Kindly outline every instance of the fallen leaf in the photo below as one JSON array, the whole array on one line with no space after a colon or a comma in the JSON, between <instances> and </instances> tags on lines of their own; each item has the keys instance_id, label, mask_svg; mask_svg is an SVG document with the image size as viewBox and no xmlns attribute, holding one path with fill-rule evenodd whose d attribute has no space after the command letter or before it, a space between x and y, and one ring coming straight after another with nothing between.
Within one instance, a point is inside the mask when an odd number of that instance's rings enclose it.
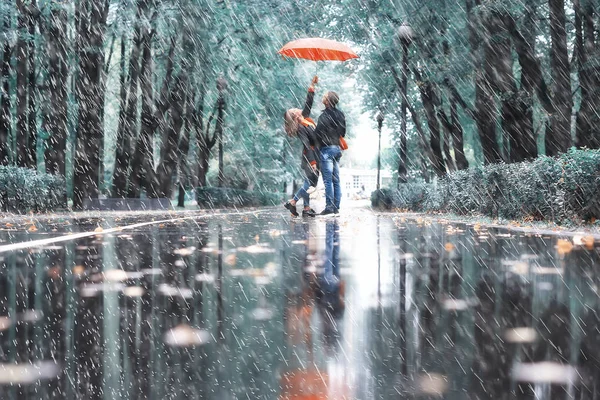
<instances>
[{"instance_id":1,"label":"fallen leaf","mask_svg":"<svg viewBox=\"0 0 600 400\"><path fill-rule=\"evenodd\" d=\"M444 247L447 252L450 252L454 250L455 248L455 247L452 243L448 242L449 243L446 243Z\"/></svg>"},{"instance_id":2,"label":"fallen leaf","mask_svg":"<svg viewBox=\"0 0 600 400\"><path fill-rule=\"evenodd\" d=\"M95 232L102 232L105 230L101 227L97 227L94 231Z\"/></svg>"},{"instance_id":3,"label":"fallen leaf","mask_svg":"<svg viewBox=\"0 0 600 400\"><path fill-rule=\"evenodd\" d=\"M225 261L226 264L231 266L235 266L237 261L237 257L236 254L230 254L226 256L224 261Z\"/></svg>"},{"instance_id":4,"label":"fallen leaf","mask_svg":"<svg viewBox=\"0 0 600 400\"><path fill-rule=\"evenodd\" d=\"M38 231L38 229L35 225L31 225L28 229L28 231L33 232Z\"/></svg>"},{"instance_id":5,"label":"fallen leaf","mask_svg":"<svg viewBox=\"0 0 600 400\"><path fill-rule=\"evenodd\" d=\"M559 255L563 255L567 254L571 252L573 248L573 243L571 243L571 241L563 239L558 239L556 247Z\"/></svg>"}]
</instances>

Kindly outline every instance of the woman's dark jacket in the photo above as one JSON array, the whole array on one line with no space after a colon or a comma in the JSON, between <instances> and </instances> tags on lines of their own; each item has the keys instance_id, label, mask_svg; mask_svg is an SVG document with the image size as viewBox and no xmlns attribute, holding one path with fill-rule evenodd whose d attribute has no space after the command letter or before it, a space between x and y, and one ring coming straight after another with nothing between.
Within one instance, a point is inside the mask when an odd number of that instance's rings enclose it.
<instances>
[{"instance_id":1,"label":"woman's dark jacket","mask_svg":"<svg viewBox=\"0 0 600 400\"><path fill-rule=\"evenodd\" d=\"M315 149L314 133L315 129L312 125L307 126L300 124L298 130L297 135L303 146L301 166L302 170L313 186L316 186L318 179L318 173L316 173L311 166L311 164L317 165L317 169L318 171L319 158ZM312 107L315 93L309 90L307 96L305 104L301 115L305 118L309 117Z\"/></svg>"},{"instance_id":2,"label":"woman's dark jacket","mask_svg":"<svg viewBox=\"0 0 600 400\"><path fill-rule=\"evenodd\" d=\"M343 112L336 108L326 108L320 116L314 133L315 135L317 146L319 148L336 145L339 146L339 137L345 137L346 133L346 125L345 116Z\"/></svg>"}]
</instances>

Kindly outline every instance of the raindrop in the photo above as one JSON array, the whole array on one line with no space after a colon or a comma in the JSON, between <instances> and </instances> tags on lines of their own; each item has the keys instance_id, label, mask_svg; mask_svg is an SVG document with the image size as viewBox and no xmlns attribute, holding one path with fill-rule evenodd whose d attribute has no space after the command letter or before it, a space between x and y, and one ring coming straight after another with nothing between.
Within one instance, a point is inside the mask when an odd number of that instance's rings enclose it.
<instances>
[{"instance_id":1,"label":"raindrop","mask_svg":"<svg viewBox=\"0 0 600 400\"><path fill-rule=\"evenodd\" d=\"M164 336L164 340L167 345L174 347L191 347L204 345L208 343L212 338L209 332L205 330L195 329L187 325L182 324L168 331Z\"/></svg>"},{"instance_id":2,"label":"raindrop","mask_svg":"<svg viewBox=\"0 0 600 400\"><path fill-rule=\"evenodd\" d=\"M137 286L128 286L130 287L125 287L123 290L123 294L128 297L140 297L144 295L145 293L145 289L141 287Z\"/></svg>"},{"instance_id":3,"label":"raindrop","mask_svg":"<svg viewBox=\"0 0 600 400\"><path fill-rule=\"evenodd\" d=\"M536 341L537 337L537 333L534 328L524 327L519 327L517 328L509 329L506 331L504 336L506 341L512 343L532 343Z\"/></svg>"},{"instance_id":4,"label":"raindrop","mask_svg":"<svg viewBox=\"0 0 600 400\"><path fill-rule=\"evenodd\" d=\"M215 279L214 275L203 273L199 273L201 274L197 274L195 279L199 282L206 282L211 283L215 281Z\"/></svg>"},{"instance_id":5,"label":"raindrop","mask_svg":"<svg viewBox=\"0 0 600 400\"><path fill-rule=\"evenodd\" d=\"M197 247L184 247L186 248L182 248L174 250L174 254L182 256L189 256L193 254L195 252L196 248Z\"/></svg>"},{"instance_id":6,"label":"raindrop","mask_svg":"<svg viewBox=\"0 0 600 400\"><path fill-rule=\"evenodd\" d=\"M10 327L12 324L12 322L10 318L5 316L1 316L3 317L0 317L0 332L5 331L10 328Z\"/></svg>"},{"instance_id":7,"label":"raindrop","mask_svg":"<svg viewBox=\"0 0 600 400\"><path fill-rule=\"evenodd\" d=\"M264 307L258 307L252 311L251 315L254 320L260 321L264 321L269 320L273 317L274 313L271 309Z\"/></svg>"},{"instance_id":8,"label":"raindrop","mask_svg":"<svg viewBox=\"0 0 600 400\"><path fill-rule=\"evenodd\" d=\"M538 363L519 363L514 366L512 373L513 379L523 382L536 383L569 384L576 382L578 377L577 371L575 367L568 365L561 364L553 362L542 362Z\"/></svg>"},{"instance_id":9,"label":"raindrop","mask_svg":"<svg viewBox=\"0 0 600 400\"><path fill-rule=\"evenodd\" d=\"M442 303L443 307L445 310L454 311L463 311L476 304L475 301L471 300L459 299L445 299Z\"/></svg>"},{"instance_id":10,"label":"raindrop","mask_svg":"<svg viewBox=\"0 0 600 400\"><path fill-rule=\"evenodd\" d=\"M29 384L34 383L40 380L52 379L60 373L60 368L56 363L49 361L43 361L30 364L0 364L0 385L4 385L8 384L12 385L19 384Z\"/></svg>"},{"instance_id":11,"label":"raindrop","mask_svg":"<svg viewBox=\"0 0 600 400\"><path fill-rule=\"evenodd\" d=\"M158 291L163 295L169 297L174 297L189 298L193 297L193 291L188 288L180 288L176 287L166 284L160 284L158 287Z\"/></svg>"},{"instance_id":12,"label":"raindrop","mask_svg":"<svg viewBox=\"0 0 600 400\"><path fill-rule=\"evenodd\" d=\"M417 384L418 392L423 394L437 396L441 395L446 392L448 387L448 383L447 378L443 375L434 373L428 374L430 373L418 376Z\"/></svg>"}]
</instances>

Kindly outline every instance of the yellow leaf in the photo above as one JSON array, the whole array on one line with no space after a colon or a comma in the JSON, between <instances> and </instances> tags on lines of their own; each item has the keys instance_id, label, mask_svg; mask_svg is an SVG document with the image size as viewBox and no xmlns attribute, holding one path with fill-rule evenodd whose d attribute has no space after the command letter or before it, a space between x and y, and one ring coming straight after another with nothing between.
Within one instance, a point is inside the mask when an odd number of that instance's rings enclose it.
<instances>
[{"instance_id":1,"label":"yellow leaf","mask_svg":"<svg viewBox=\"0 0 600 400\"><path fill-rule=\"evenodd\" d=\"M96 232L103 232L103 228L102 227L98 227L93 231Z\"/></svg>"},{"instance_id":2,"label":"yellow leaf","mask_svg":"<svg viewBox=\"0 0 600 400\"><path fill-rule=\"evenodd\" d=\"M451 243L449 242L445 244L445 247L444 245L446 251L449 252L453 251L455 248L455 246Z\"/></svg>"},{"instance_id":3,"label":"yellow leaf","mask_svg":"<svg viewBox=\"0 0 600 400\"><path fill-rule=\"evenodd\" d=\"M556 247L559 255L563 255L567 254L571 252L573 248L573 245L571 241L563 239L558 239Z\"/></svg>"}]
</instances>

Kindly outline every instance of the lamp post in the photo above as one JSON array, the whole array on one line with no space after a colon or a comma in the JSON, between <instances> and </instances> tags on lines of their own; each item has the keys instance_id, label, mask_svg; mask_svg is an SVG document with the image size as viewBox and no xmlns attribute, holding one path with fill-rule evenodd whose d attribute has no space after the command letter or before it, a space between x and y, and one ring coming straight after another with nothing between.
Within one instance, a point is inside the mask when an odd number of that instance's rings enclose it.
<instances>
[{"instance_id":1,"label":"lamp post","mask_svg":"<svg viewBox=\"0 0 600 400\"><path fill-rule=\"evenodd\" d=\"M412 29L407 23L403 23L397 31L397 37L400 42L402 49L402 91L401 114L401 132L400 155L400 160L398 168L398 186L403 183L407 183L407 110L408 106L407 97L407 84L409 71L408 68L408 51L409 47L412 42L414 34Z\"/></svg>"},{"instance_id":2,"label":"lamp post","mask_svg":"<svg viewBox=\"0 0 600 400\"><path fill-rule=\"evenodd\" d=\"M378 149L377 172L377 185L376 187L378 192L380 189L380 180L381 158L381 137L382 125L384 120L384 116L382 111L381 110L377 112L376 118L378 126L378 137L379 135L378 144Z\"/></svg>"},{"instance_id":3,"label":"lamp post","mask_svg":"<svg viewBox=\"0 0 600 400\"><path fill-rule=\"evenodd\" d=\"M224 161L223 156L224 152L223 145L223 132L225 103L225 94L228 84L226 79L221 76L216 80L216 86L218 91L217 112L217 118L215 130L217 135L218 145L218 187L223 187L225 179L224 172Z\"/></svg>"}]
</instances>

